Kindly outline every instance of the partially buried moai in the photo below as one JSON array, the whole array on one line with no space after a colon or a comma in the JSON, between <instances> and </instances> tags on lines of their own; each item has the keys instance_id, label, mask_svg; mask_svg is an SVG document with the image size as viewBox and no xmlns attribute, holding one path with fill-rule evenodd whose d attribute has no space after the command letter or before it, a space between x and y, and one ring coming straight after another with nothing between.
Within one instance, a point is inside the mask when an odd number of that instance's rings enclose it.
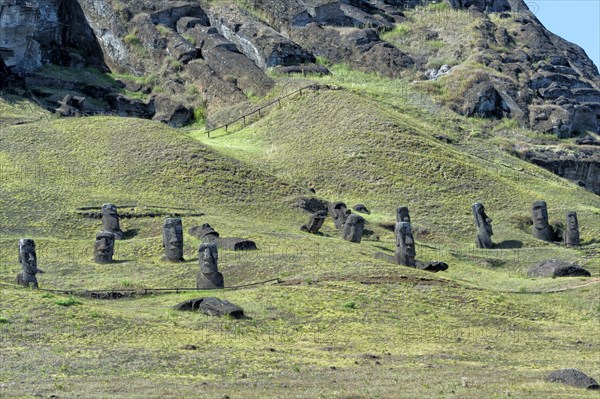
<instances>
[{"instance_id":1,"label":"partially buried moai","mask_svg":"<svg viewBox=\"0 0 600 399\"><path fill-rule=\"evenodd\" d=\"M415 244L412 232L411 224L408 222L398 222L395 227L396 245L396 261L398 264L412 267L416 267L416 261L415 259L416 255Z\"/></svg>"},{"instance_id":2,"label":"partially buried moai","mask_svg":"<svg viewBox=\"0 0 600 399\"><path fill-rule=\"evenodd\" d=\"M343 226L351 212L346 206L346 204L342 202L335 202L330 205L330 213L333 219L336 229L340 230Z\"/></svg>"},{"instance_id":3,"label":"partially buried moai","mask_svg":"<svg viewBox=\"0 0 600 399\"><path fill-rule=\"evenodd\" d=\"M554 231L549 224L548 220L548 216L547 205L545 201L537 201L533 203L532 210L532 223L533 221L532 232L533 236L541 240L549 242L553 242L554 238Z\"/></svg>"},{"instance_id":4,"label":"partially buried moai","mask_svg":"<svg viewBox=\"0 0 600 399\"><path fill-rule=\"evenodd\" d=\"M21 239L18 244L19 248L19 262L22 267L22 271L17 276L16 283L26 287L38 288L38 282L36 276L38 272L37 263L36 249L34 240L30 239Z\"/></svg>"},{"instance_id":5,"label":"partially buried moai","mask_svg":"<svg viewBox=\"0 0 600 399\"><path fill-rule=\"evenodd\" d=\"M307 232L314 234L318 233L324 222L327 215L327 211L322 210L316 212L312 214L309 220L305 225L301 226L301 230Z\"/></svg>"},{"instance_id":6,"label":"partially buried moai","mask_svg":"<svg viewBox=\"0 0 600 399\"><path fill-rule=\"evenodd\" d=\"M94 261L101 264L112 263L114 254L115 235L110 232L103 231L97 234L95 243L94 252Z\"/></svg>"},{"instance_id":7,"label":"partially buried moai","mask_svg":"<svg viewBox=\"0 0 600 399\"><path fill-rule=\"evenodd\" d=\"M576 212L573 211L566 214L567 222L566 228L564 232L564 242L567 247L576 247L580 246L579 226Z\"/></svg>"},{"instance_id":8,"label":"partially buried moai","mask_svg":"<svg viewBox=\"0 0 600 399\"><path fill-rule=\"evenodd\" d=\"M109 232L114 234L116 240L121 240L123 237L123 233L120 228L119 217L117 211L117 207L113 204L103 204L102 207L102 225L103 231Z\"/></svg>"},{"instance_id":9,"label":"partially buried moai","mask_svg":"<svg viewBox=\"0 0 600 399\"><path fill-rule=\"evenodd\" d=\"M410 224L410 217L408 207L402 206L401 206L396 209L396 221L397 223L402 222L409 222Z\"/></svg>"},{"instance_id":10,"label":"partially buried moai","mask_svg":"<svg viewBox=\"0 0 600 399\"><path fill-rule=\"evenodd\" d=\"M476 203L472 205L472 210L475 220L476 227L478 228L478 231L476 239L476 243L478 248L489 249L493 247L491 236L493 235L492 224L491 226L492 219L487 216L484 206L480 203Z\"/></svg>"},{"instance_id":11,"label":"partially buried moai","mask_svg":"<svg viewBox=\"0 0 600 399\"><path fill-rule=\"evenodd\" d=\"M201 243L198 250L200 269L196 279L198 289L213 289L224 288L224 282L223 275L218 270L218 252L217 245L213 242Z\"/></svg>"},{"instance_id":12,"label":"partially buried moai","mask_svg":"<svg viewBox=\"0 0 600 399\"><path fill-rule=\"evenodd\" d=\"M183 230L181 218L165 218L163 225L163 245L165 249L165 255L163 260L169 262L184 262L183 253Z\"/></svg>"},{"instance_id":13,"label":"partially buried moai","mask_svg":"<svg viewBox=\"0 0 600 399\"><path fill-rule=\"evenodd\" d=\"M362 238L364 228L365 220L364 218L356 214L350 214L347 219L343 227L342 232L342 238L345 240L357 243L360 243Z\"/></svg>"}]
</instances>

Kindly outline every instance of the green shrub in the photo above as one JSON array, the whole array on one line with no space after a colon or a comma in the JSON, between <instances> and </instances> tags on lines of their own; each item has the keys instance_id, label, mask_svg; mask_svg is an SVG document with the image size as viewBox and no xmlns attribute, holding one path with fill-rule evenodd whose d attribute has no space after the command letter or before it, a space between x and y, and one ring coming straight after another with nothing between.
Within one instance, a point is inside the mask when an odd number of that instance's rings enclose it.
<instances>
[{"instance_id":1,"label":"green shrub","mask_svg":"<svg viewBox=\"0 0 600 399\"><path fill-rule=\"evenodd\" d=\"M72 296L71 296L68 298L55 301L55 305L56 304L60 306L64 306L67 307L77 305L79 305L83 303L79 301Z\"/></svg>"}]
</instances>

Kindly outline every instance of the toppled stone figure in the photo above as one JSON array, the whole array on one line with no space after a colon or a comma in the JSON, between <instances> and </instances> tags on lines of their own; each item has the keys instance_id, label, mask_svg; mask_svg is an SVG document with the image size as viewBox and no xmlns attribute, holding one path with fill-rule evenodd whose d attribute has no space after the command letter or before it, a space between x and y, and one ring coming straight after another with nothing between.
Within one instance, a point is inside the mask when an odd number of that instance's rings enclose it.
<instances>
[{"instance_id":1,"label":"toppled stone figure","mask_svg":"<svg viewBox=\"0 0 600 399\"><path fill-rule=\"evenodd\" d=\"M415 259L416 255L415 245L410 222L398 222L395 227L396 245L396 263L406 266L415 267L416 263Z\"/></svg>"},{"instance_id":2,"label":"toppled stone figure","mask_svg":"<svg viewBox=\"0 0 600 399\"><path fill-rule=\"evenodd\" d=\"M346 204L342 202L335 202L330 205L330 213L333 219L336 229L340 230L343 226L346 220L351 213L351 211L347 209Z\"/></svg>"},{"instance_id":3,"label":"toppled stone figure","mask_svg":"<svg viewBox=\"0 0 600 399\"><path fill-rule=\"evenodd\" d=\"M103 231L109 232L114 234L116 240L121 240L123 237L123 233L120 227L119 217L117 211L117 207L113 204L103 204L102 207L102 221Z\"/></svg>"},{"instance_id":4,"label":"toppled stone figure","mask_svg":"<svg viewBox=\"0 0 600 399\"><path fill-rule=\"evenodd\" d=\"M528 271L528 277L549 277L553 278L558 277L590 277L591 273L587 270L574 263L553 259L549 259L531 267Z\"/></svg>"},{"instance_id":5,"label":"toppled stone figure","mask_svg":"<svg viewBox=\"0 0 600 399\"><path fill-rule=\"evenodd\" d=\"M404 222L411 222L408 208L409 207L401 206L396 209L396 221L397 223Z\"/></svg>"},{"instance_id":6,"label":"toppled stone figure","mask_svg":"<svg viewBox=\"0 0 600 399\"><path fill-rule=\"evenodd\" d=\"M566 229L563 234L564 234L564 241L566 247L580 247L579 225L578 224L577 213L573 211L567 213L566 218L567 218Z\"/></svg>"},{"instance_id":7,"label":"toppled stone figure","mask_svg":"<svg viewBox=\"0 0 600 399\"><path fill-rule=\"evenodd\" d=\"M94 253L94 261L101 264L112 263L113 261L114 250L115 236L113 233L104 231L97 234L96 237Z\"/></svg>"},{"instance_id":8,"label":"toppled stone figure","mask_svg":"<svg viewBox=\"0 0 600 399\"><path fill-rule=\"evenodd\" d=\"M183 230L181 218L165 218L163 225L163 245L165 249L165 255L163 260L170 262L184 262L183 253Z\"/></svg>"},{"instance_id":9,"label":"toppled stone figure","mask_svg":"<svg viewBox=\"0 0 600 399\"><path fill-rule=\"evenodd\" d=\"M317 234L322 226L324 222L327 215L327 211L318 211L312 214L309 220L305 225L301 226L301 230L313 234Z\"/></svg>"},{"instance_id":10,"label":"toppled stone figure","mask_svg":"<svg viewBox=\"0 0 600 399\"><path fill-rule=\"evenodd\" d=\"M244 310L240 307L230 302L213 297L207 297L205 298L197 298L188 300L180 303L173 307L174 310L183 311L199 311L211 316L230 316L236 319L240 319L244 318Z\"/></svg>"},{"instance_id":11,"label":"toppled stone figure","mask_svg":"<svg viewBox=\"0 0 600 399\"><path fill-rule=\"evenodd\" d=\"M346 220L343 226L342 231L342 238L347 241L358 243L360 243L362 238L364 228L365 220L364 218L356 214L350 214Z\"/></svg>"},{"instance_id":12,"label":"toppled stone figure","mask_svg":"<svg viewBox=\"0 0 600 399\"><path fill-rule=\"evenodd\" d=\"M492 224L491 226L492 219L486 215L484 206L480 203L476 203L472 205L472 209L475 220L475 223L478 229L478 233L476 239L476 243L478 248L489 249L493 247L491 236L493 235Z\"/></svg>"},{"instance_id":13,"label":"toppled stone figure","mask_svg":"<svg viewBox=\"0 0 600 399\"><path fill-rule=\"evenodd\" d=\"M218 270L218 250L216 244L212 241L207 243L202 243L199 247L198 251L199 257L200 271L197 276L197 283L196 285L198 289L215 289L224 288L224 282L223 275Z\"/></svg>"},{"instance_id":14,"label":"toppled stone figure","mask_svg":"<svg viewBox=\"0 0 600 399\"><path fill-rule=\"evenodd\" d=\"M212 228L210 224L205 223L200 226L196 226L189 229L188 233L201 239L202 242L207 242L216 241L219 237L219 233Z\"/></svg>"},{"instance_id":15,"label":"toppled stone figure","mask_svg":"<svg viewBox=\"0 0 600 399\"><path fill-rule=\"evenodd\" d=\"M22 271L17 276L16 283L25 287L31 287L35 289L39 288L36 276L38 272L36 251L34 239L21 239L19 242L19 262L22 267Z\"/></svg>"},{"instance_id":16,"label":"toppled stone figure","mask_svg":"<svg viewBox=\"0 0 600 399\"><path fill-rule=\"evenodd\" d=\"M66 94L63 100L59 102L60 106L54 112L62 116L68 117L73 116L81 116L84 112L84 105L85 99L84 97L74 96L71 94Z\"/></svg>"},{"instance_id":17,"label":"toppled stone figure","mask_svg":"<svg viewBox=\"0 0 600 399\"><path fill-rule=\"evenodd\" d=\"M244 251L257 250L256 244L254 241L242 238L232 237L225 238L220 238L216 240L217 246L222 249L236 251Z\"/></svg>"},{"instance_id":18,"label":"toppled stone figure","mask_svg":"<svg viewBox=\"0 0 600 399\"><path fill-rule=\"evenodd\" d=\"M554 230L549 224L548 220L548 216L547 205L545 201L537 201L533 203L532 210L532 222L533 220L532 232L533 236L541 240L549 242L554 242Z\"/></svg>"}]
</instances>

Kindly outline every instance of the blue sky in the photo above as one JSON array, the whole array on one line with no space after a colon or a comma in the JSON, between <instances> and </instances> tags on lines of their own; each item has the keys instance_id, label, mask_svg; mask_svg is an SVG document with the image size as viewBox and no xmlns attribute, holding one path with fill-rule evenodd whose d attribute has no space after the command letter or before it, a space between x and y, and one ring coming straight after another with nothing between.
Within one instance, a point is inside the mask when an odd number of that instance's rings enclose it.
<instances>
[{"instance_id":1,"label":"blue sky","mask_svg":"<svg viewBox=\"0 0 600 399\"><path fill-rule=\"evenodd\" d=\"M600 64L600 0L525 0L529 7L548 30L582 47L598 68Z\"/></svg>"}]
</instances>

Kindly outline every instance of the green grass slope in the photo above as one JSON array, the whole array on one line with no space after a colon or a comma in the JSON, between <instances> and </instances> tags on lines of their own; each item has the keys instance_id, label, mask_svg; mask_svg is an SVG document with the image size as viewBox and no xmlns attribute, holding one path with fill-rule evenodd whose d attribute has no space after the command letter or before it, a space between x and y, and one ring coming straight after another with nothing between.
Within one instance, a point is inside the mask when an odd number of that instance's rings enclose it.
<instances>
[{"instance_id":1,"label":"green grass slope","mask_svg":"<svg viewBox=\"0 0 600 399\"><path fill-rule=\"evenodd\" d=\"M502 152L508 136L483 122L459 118L428 103L427 98L400 81L392 82L338 68L333 76L319 82L343 86L343 90L322 91L291 101L242 131L207 139L202 132L184 133L154 122L117 118L54 119L29 105L0 102L0 167L0 397L189 398L373 398L593 398L596 394L543 381L548 372L561 367L577 367L597 378L599 297L597 248L599 197ZM223 235L255 239L260 250L249 253L219 252L219 267L229 287L278 278L283 282L215 292L170 292L107 302L50 291L30 291L12 285L18 270L16 240L27 235L37 240L40 287L67 290L100 289L115 290L195 286L198 241L186 229L208 221ZM182 212L185 232L185 263L163 264L160 232L162 217L122 219L126 239L116 243L114 265L92 263L93 236L100 228L100 220L82 218L75 208L108 202L135 206L128 212ZM324 198L368 205L367 227L380 237L367 239L359 245L342 241L329 219L318 236L299 231L309 215L289 208L290 199L305 192L310 185ZM442 259L451 265L449 271L434 275L374 259L374 252L393 253L393 234L379 225L392 220L397 205L409 205L417 236L419 260ZM552 220L561 220L566 210L578 210L584 244L581 251L535 241L522 227L532 201L546 198ZM249 320L217 319L200 314L172 312L171 307L187 298L214 295L244 307ZM526 268L548 257L578 261L593 272L593 278L528 279ZM490 252L472 249L475 233L469 205L481 199L494 222L494 241L504 246ZM447 135L455 144L442 144L433 134ZM190 210L203 212L206 216L189 216Z\"/></svg>"}]
</instances>

